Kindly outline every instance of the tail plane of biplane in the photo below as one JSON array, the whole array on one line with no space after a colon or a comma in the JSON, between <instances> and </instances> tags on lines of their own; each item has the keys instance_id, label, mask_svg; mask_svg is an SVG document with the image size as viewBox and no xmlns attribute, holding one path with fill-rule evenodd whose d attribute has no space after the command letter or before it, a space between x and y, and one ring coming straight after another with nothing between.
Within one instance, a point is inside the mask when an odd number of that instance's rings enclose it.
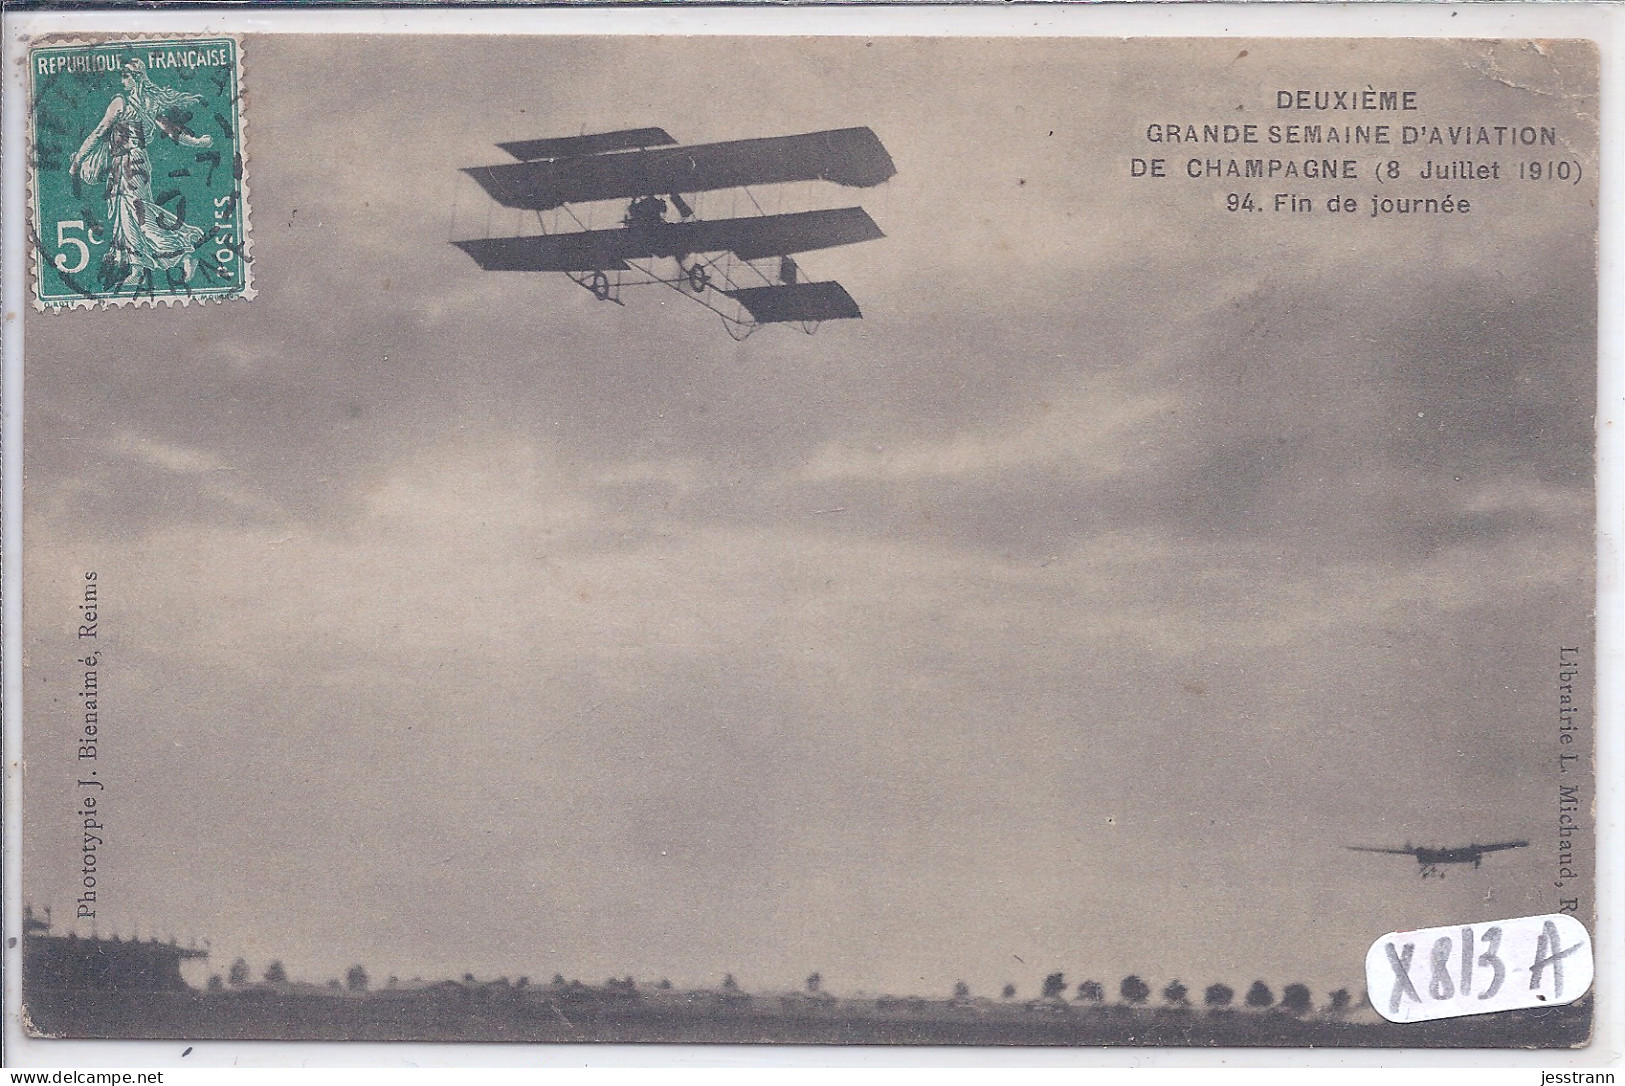
<instances>
[{"instance_id":1,"label":"tail plane of biplane","mask_svg":"<svg viewBox=\"0 0 1625 1086\"><path fill-rule=\"evenodd\" d=\"M498 206L535 214L539 232L454 241L485 271L562 272L601 300L619 302L623 288L661 283L720 315L734 338L743 338L762 324L799 324L810 333L825 320L862 318L858 305L838 282L805 281L793 256L881 238L885 234L861 206L766 214L750 191L751 187L798 182L827 182L856 189L882 184L897 172L888 152L870 129L863 127L681 147L660 127L501 143L497 145L517 161L464 169ZM706 219L693 206L699 195L725 189L743 190L757 214ZM627 200L623 216L611 229L591 229L572 206ZM562 228L562 214L578 228Z\"/></svg>"}]
</instances>

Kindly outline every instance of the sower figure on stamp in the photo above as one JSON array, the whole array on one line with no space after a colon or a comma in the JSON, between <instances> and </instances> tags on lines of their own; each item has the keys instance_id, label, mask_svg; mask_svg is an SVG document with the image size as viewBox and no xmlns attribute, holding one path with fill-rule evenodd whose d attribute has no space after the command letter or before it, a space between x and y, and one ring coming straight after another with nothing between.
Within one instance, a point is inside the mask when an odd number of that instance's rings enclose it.
<instances>
[{"instance_id":1,"label":"sower figure on stamp","mask_svg":"<svg viewBox=\"0 0 1625 1086\"><path fill-rule=\"evenodd\" d=\"M109 247L103 262L121 271L119 287L135 285L152 272L182 268L182 282L190 281L196 269L195 251L204 238L204 229L183 222L181 218L153 201L151 189L152 165L147 148L157 132L186 147L209 147L212 137L188 133L167 114L177 108L202 102L202 97L152 83L140 58L125 63L121 78L125 93L113 97L102 119L69 162L69 171L86 183L106 182Z\"/></svg>"}]
</instances>

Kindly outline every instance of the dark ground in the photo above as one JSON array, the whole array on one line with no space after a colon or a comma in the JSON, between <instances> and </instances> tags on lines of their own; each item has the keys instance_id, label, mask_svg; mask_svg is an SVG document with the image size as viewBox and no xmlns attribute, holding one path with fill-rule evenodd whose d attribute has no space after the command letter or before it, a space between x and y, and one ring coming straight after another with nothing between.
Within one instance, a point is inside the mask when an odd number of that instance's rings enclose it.
<instances>
[{"instance_id":1,"label":"dark ground","mask_svg":"<svg viewBox=\"0 0 1625 1086\"><path fill-rule=\"evenodd\" d=\"M43 988L26 999L26 1023L35 1035L75 1038L210 1040L384 1041L565 1043L596 1042L852 1044L877 1045L1288 1047L1431 1048L1552 1048L1581 1046L1590 1035L1591 999L1561 1007L1403 1025L1325 1015L1296 1016L1276 1010L1215 1012L1035 1002L1030 1004L909 1000L849 1000L686 993L605 996L549 990L451 986L352 994L307 988L258 986L222 992L112 993Z\"/></svg>"}]
</instances>

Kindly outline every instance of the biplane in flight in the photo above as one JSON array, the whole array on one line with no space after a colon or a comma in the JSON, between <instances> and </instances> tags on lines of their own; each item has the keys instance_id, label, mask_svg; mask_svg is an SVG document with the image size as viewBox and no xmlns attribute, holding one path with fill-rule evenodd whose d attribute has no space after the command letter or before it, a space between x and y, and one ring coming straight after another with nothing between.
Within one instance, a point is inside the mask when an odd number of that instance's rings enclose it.
<instances>
[{"instance_id":1,"label":"biplane in flight","mask_svg":"<svg viewBox=\"0 0 1625 1086\"><path fill-rule=\"evenodd\" d=\"M1481 865L1484 855L1493 852L1528 847L1528 841L1519 840L1484 845L1474 844L1450 847L1413 847L1409 843L1403 848L1391 848L1346 846L1349 850L1364 852L1413 856L1421 866L1421 878L1444 878L1440 866L1450 864L1470 864L1476 869Z\"/></svg>"},{"instance_id":2,"label":"biplane in flight","mask_svg":"<svg viewBox=\"0 0 1625 1086\"><path fill-rule=\"evenodd\" d=\"M897 172L889 154L869 127L852 128L681 147L664 129L648 128L497 144L517 161L464 169L498 205L535 213L541 233L454 241L486 271L562 272L600 300L620 303L623 288L662 284L720 315L732 336L741 340L762 324L799 324L810 333L824 320L861 318L860 308L839 282L805 280L795 259L800 254L881 238L883 233L861 206L767 214L758 204L749 187L817 180L860 189L881 184ZM756 214L704 219L694 209L699 195L725 189L743 190ZM626 200L619 222L607 229L592 229L573 205Z\"/></svg>"}]
</instances>

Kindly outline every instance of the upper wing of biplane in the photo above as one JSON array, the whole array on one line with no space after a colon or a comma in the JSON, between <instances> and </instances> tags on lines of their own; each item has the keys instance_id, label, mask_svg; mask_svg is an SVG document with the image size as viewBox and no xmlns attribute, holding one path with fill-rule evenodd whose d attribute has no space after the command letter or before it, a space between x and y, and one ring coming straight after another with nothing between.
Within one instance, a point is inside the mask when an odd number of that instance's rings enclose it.
<instances>
[{"instance_id":1,"label":"upper wing of biplane","mask_svg":"<svg viewBox=\"0 0 1625 1086\"><path fill-rule=\"evenodd\" d=\"M741 218L662 223L642 227L454 241L485 270L571 272L626 269L628 260L730 251L744 260L813 251L885 236L864 209L854 207Z\"/></svg>"},{"instance_id":2,"label":"upper wing of biplane","mask_svg":"<svg viewBox=\"0 0 1625 1086\"><path fill-rule=\"evenodd\" d=\"M691 193L741 186L817 180L858 187L879 185L895 174L895 166L882 144L869 127L855 128L691 146L666 146L672 139L661 129L644 129L590 136L501 144L505 150L524 161L465 169L494 199L506 207L547 211L569 203L677 193Z\"/></svg>"},{"instance_id":3,"label":"upper wing of biplane","mask_svg":"<svg viewBox=\"0 0 1625 1086\"><path fill-rule=\"evenodd\" d=\"M1517 848L1528 847L1529 842L1520 840L1516 841L1473 846L1473 850L1483 853L1512 849Z\"/></svg>"},{"instance_id":4,"label":"upper wing of biplane","mask_svg":"<svg viewBox=\"0 0 1625 1086\"><path fill-rule=\"evenodd\" d=\"M1374 853L1406 855L1415 856L1418 850L1413 848L1388 848L1353 846L1345 846L1346 850Z\"/></svg>"},{"instance_id":5,"label":"upper wing of biplane","mask_svg":"<svg viewBox=\"0 0 1625 1086\"><path fill-rule=\"evenodd\" d=\"M676 141L662 128L650 127L576 136L505 142L496 145L519 161L527 162L674 145Z\"/></svg>"}]
</instances>

